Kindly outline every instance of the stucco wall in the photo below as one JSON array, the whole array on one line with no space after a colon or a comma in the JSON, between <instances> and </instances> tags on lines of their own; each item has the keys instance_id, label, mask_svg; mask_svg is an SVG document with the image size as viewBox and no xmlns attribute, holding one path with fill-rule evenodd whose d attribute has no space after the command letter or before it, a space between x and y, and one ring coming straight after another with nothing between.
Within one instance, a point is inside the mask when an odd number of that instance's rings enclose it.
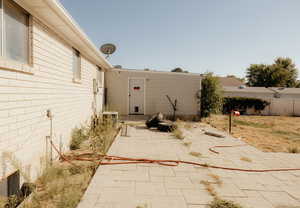
<instances>
[{"instance_id":1,"label":"stucco wall","mask_svg":"<svg viewBox=\"0 0 300 208\"><path fill-rule=\"evenodd\" d=\"M172 115L172 108L165 95L169 95L172 100L178 99L178 108L177 115L194 116L198 115L199 107L196 96L201 87L201 79L200 75L190 74L169 73L159 72L151 72L123 70L114 70L106 73L107 99L109 109L117 111L122 115L128 115L129 111L128 100L129 99L128 82L129 78L136 78L140 77L145 78L145 115L152 115L158 112L161 112L167 115Z\"/></svg>"},{"instance_id":2,"label":"stucco wall","mask_svg":"<svg viewBox=\"0 0 300 208\"><path fill-rule=\"evenodd\" d=\"M96 78L97 67L83 57L81 60L82 76L81 83L75 83L72 81L73 77L72 66L72 48L63 41L53 32L37 20L33 18L32 34L33 42L33 52L32 57L33 65L32 74L15 71L7 70L0 67L0 152L12 152L17 159L22 163L23 169L27 169L34 179L40 168L40 159L45 156L46 138L50 133L50 122L46 115L47 109L51 109L54 116L53 121L53 128L54 142L64 150L68 149L70 138L70 133L73 128L88 120L92 114L93 110L93 106L97 106L93 92L93 79ZM5 177L11 173L12 168L4 165L0 170L0 178ZM99 90L102 94L104 90Z\"/></svg>"}]
</instances>

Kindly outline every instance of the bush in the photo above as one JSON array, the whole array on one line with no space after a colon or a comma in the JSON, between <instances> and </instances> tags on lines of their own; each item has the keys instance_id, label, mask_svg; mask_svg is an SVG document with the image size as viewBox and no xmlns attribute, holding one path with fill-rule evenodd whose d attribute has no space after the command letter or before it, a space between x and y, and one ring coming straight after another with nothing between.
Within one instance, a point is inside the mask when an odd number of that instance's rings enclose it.
<instances>
[{"instance_id":1,"label":"bush","mask_svg":"<svg viewBox=\"0 0 300 208\"><path fill-rule=\"evenodd\" d=\"M88 129L82 126L81 128L77 128L76 126L76 128L72 130L72 133L70 147L71 150L75 150L80 148L80 145L81 143L89 138L89 134Z\"/></svg>"},{"instance_id":2,"label":"bush","mask_svg":"<svg viewBox=\"0 0 300 208\"><path fill-rule=\"evenodd\" d=\"M228 113L234 110L244 111L244 112L248 109L254 108L256 111L260 111L264 110L266 106L270 105L270 103L264 100L256 98L240 97L225 97L223 100L223 113Z\"/></svg>"},{"instance_id":3,"label":"bush","mask_svg":"<svg viewBox=\"0 0 300 208\"><path fill-rule=\"evenodd\" d=\"M200 101L201 107L200 112L201 118L205 118L210 116L212 112L213 113L216 113L220 111L222 106L222 89L218 78L212 75L214 74L210 73L207 73L202 80L201 85L201 92Z\"/></svg>"}]
</instances>

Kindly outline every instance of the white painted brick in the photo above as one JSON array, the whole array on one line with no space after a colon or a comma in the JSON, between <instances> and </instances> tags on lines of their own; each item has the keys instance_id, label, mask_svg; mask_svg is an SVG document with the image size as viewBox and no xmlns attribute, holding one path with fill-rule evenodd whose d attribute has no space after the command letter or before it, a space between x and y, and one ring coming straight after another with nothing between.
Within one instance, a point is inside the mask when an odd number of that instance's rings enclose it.
<instances>
[{"instance_id":1,"label":"white painted brick","mask_svg":"<svg viewBox=\"0 0 300 208\"><path fill-rule=\"evenodd\" d=\"M45 139L50 133L50 122L46 115L47 109L51 109L54 115L53 123L54 135L56 135L55 141L59 142L59 138L61 137L66 150L69 143L71 130L75 127L88 120L92 114L92 110L91 106L94 101L93 88L93 78L96 78L96 66L84 58L84 53L82 59L82 77L81 84L76 84L73 82L72 61L72 46L68 45L54 33L36 19L33 20L33 74L29 74L4 70L0 68L0 153L3 151L13 151L17 157L21 160L24 166L31 164L32 166L31 171L39 170L40 157L45 155ZM0 65L5 64L12 67L20 67L20 64L1 60ZM4 174L0 170L0 176ZM33 177L37 173L31 173Z\"/></svg>"}]
</instances>

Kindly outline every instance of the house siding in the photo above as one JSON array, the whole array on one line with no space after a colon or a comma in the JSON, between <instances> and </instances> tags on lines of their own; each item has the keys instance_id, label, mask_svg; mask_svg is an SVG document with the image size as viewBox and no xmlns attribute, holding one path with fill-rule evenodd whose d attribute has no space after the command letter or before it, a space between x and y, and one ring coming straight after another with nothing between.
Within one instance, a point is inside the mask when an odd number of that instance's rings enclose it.
<instances>
[{"instance_id":1,"label":"house siding","mask_svg":"<svg viewBox=\"0 0 300 208\"><path fill-rule=\"evenodd\" d=\"M63 150L67 150L70 140L70 133L73 128L89 120L94 111L96 106L99 113L102 109L103 85L96 99L93 93L93 81L97 76L97 66L93 64L82 55L81 60L81 73L82 77L80 83L73 83L72 60L72 47L68 45L57 35L38 20L32 17L32 54L33 74L5 70L0 68L0 152L12 152L17 159L22 163L22 168L27 170L30 175L34 179L40 171L40 161L46 154L46 136L50 136L50 121L46 115L47 110L51 109L53 116L53 140L55 144ZM5 167L0 169L0 177L3 178L10 174L15 169L6 163ZM101 71L103 79L105 75Z\"/></svg>"}]
</instances>

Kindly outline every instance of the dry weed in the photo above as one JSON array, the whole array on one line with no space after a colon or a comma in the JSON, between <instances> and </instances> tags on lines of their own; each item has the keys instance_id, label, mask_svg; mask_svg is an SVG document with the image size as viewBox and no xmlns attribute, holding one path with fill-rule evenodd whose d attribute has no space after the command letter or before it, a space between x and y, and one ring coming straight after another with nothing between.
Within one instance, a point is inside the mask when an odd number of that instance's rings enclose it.
<instances>
[{"instance_id":1,"label":"dry weed","mask_svg":"<svg viewBox=\"0 0 300 208\"><path fill-rule=\"evenodd\" d=\"M206 190L210 195L214 197L218 197L217 194L217 193L212 185L212 184L211 182L202 180L200 183L204 185Z\"/></svg>"},{"instance_id":2,"label":"dry weed","mask_svg":"<svg viewBox=\"0 0 300 208\"><path fill-rule=\"evenodd\" d=\"M246 157L241 157L240 160L247 162L252 162L252 160L250 158Z\"/></svg>"},{"instance_id":3,"label":"dry weed","mask_svg":"<svg viewBox=\"0 0 300 208\"><path fill-rule=\"evenodd\" d=\"M190 152L189 154L195 157L201 157L203 155L201 153L197 152Z\"/></svg>"},{"instance_id":4,"label":"dry weed","mask_svg":"<svg viewBox=\"0 0 300 208\"><path fill-rule=\"evenodd\" d=\"M263 151L268 152L289 152L289 147L296 147L300 149L300 136L299 129L300 117L269 116L242 116L237 119L237 121L235 117L233 123L240 123L234 127L233 126L232 132L233 136L237 138L242 138L242 140L251 145ZM228 116L222 115L214 115L207 119L202 120L220 130L228 130Z\"/></svg>"},{"instance_id":5,"label":"dry weed","mask_svg":"<svg viewBox=\"0 0 300 208\"><path fill-rule=\"evenodd\" d=\"M220 177L221 176L219 176L215 174L209 174L209 176L215 181L213 182L219 186L221 186L223 183Z\"/></svg>"},{"instance_id":6,"label":"dry weed","mask_svg":"<svg viewBox=\"0 0 300 208\"><path fill-rule=\"evenodd\" d=\"M192 144L192 142L184 142L183 145L187 147L190 147Z\"/></svg>"},{"instance_id":7,"label":"dry weed","mask_svg":"<svg viewBox=\"0 0 300 208\"><path fill-rule=\"evenodd\" d=\"M242 208L242 206L231 201L224 200L217 198L215 198L214 201L212 201L209 205L208 204L209 208Z\"/></svg>"},{"instance_id":8,"label":"dry weed","mask_svg":"<svg viewBox=\"0 0 300 208\"><path fill-rule=\"evenodd\" d=\"M176 130L172 130L174 131L172 132L174 136L178 139L183 140L184 138L183 132L178 128L174 129Z\"/></svg>"}]
</instances>

